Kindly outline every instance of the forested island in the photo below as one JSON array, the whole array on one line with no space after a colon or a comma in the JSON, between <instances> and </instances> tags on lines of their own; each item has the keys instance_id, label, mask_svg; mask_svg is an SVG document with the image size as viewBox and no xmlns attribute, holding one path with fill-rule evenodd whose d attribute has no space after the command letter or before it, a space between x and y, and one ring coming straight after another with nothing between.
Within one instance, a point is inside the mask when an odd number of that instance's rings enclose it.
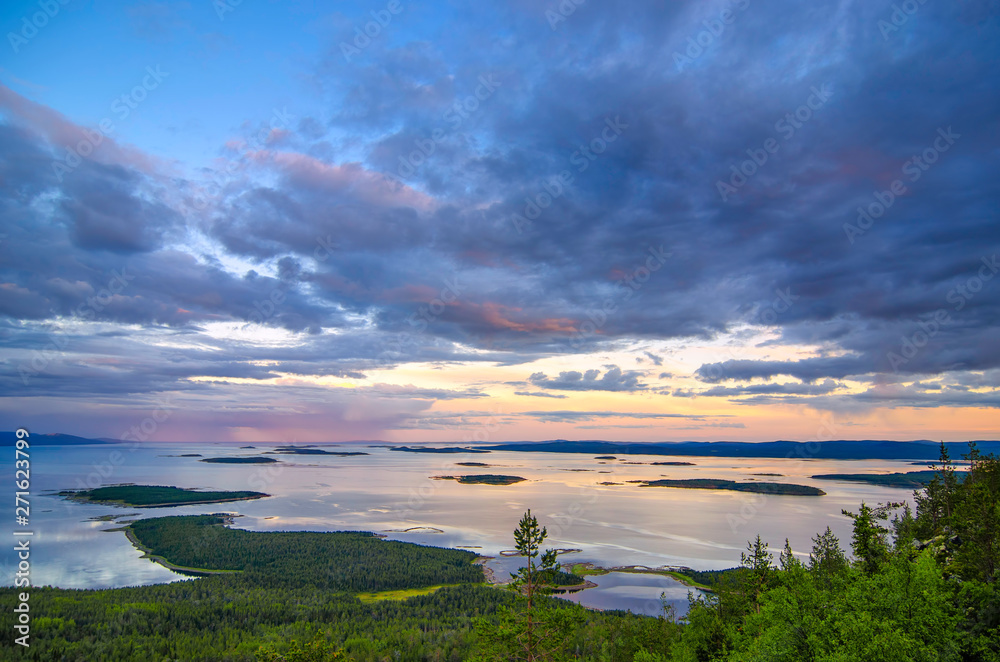
<instances>
[{"instance_id":1,"label":"forested island","mask_svg":"<svg viewBox=\"0 0 1000 662\"><path fill-rule=\"evenodd\" d=\"M694 489L701 489L724 490L757 493L799 496L822 496L826 494L823 490L810 486L769 482L739 482L722 479L658 479L660 480L638 481L641 487L664 487Z\"/></svg>"},{"instance_id":2,"label":"forested island","mask_svg":"<svg viewBox=\"0 0 1000 662\"><path fill-rule=\"evenodd\" d=\"M827 480L835 480L866 483L876 485L909 489L915 489L920 488L929 483L937 473L931 470L900 473L874 474L821 474L810 476L814 479ZM964 472L956 472L956 478L960 480Z\"/></svg>"},{"instance_id":3,"label":"forested island","mask_svg":"<svg viewBox=\"0 0 1000 662\"><path fill-rule=\"evenodd\" d=\"M480 449L465 447L453 447L407 446L398 446L389 448L390 451L416 453L445 454L476 454L489 453L489 449Z\"/></svg>"},{"instance_id":4,"label":"forested island","mask_svg":"<svg viewBox=\"0 0 1000 662\"><path fill-rule=\"evenodd\" d=\"M68 490L57 493L73 501L145 508L218 503L256 499L271 496L262 492L246 491L202 491L172 486L127 485L123 484L84 490Z\"/></svg>"},{"instance_id":5,"label":"forested island","mask_svg":"<svg viewBox=\"0 0 1000 662\"><path fill-rule=\"evenodd\" d=\"M329 451L317 448L309 447L285 446L281 446L272 451L268 451L268 453L279 454L304 455L324 455L342 457L364 456L370 453L355 451Z\"/></svg>"},{"instance_id":6,"label":"forested island","mask_svg":"<svg viewBox=\"0 0 1000 662\"><path fill-rule=\"evenodd\" d=\"M575 453L593 455L659 455L752 458L868 459L935 460L938 456L939 444L929 441L848 440L833 440L818 442L781 441L765 442L702 441L632 443L624 442L553 440L555 441L506 443L475 447L482 450L557 453ZM1000 440L975 442L982 452L1000 452ZM946 442L946 450L957 456L965 451L966 443Z\"/></svg>"},{"instance_id":7,"label":"forested island","mask_svg":"<svg viewBox=\"0 0 1000 662\"><path fill-rule=\"evenodd\" d=\"M526 479L518 476L489 474L484 474L480 475L440 476L431 477L435 480L454 480L461 484L507 485L510 485L525 481Z\"/></svg>"},{"instance_id":8,"label":"forested island","mask_svg":"<svg viewBox=\"0 0 1000 662\"><path fill-rule=\"evenodd\" d=\"M279 462L276 459L267 457L257 456L237 456L235 457L220 457L206 458L199 460L201 462L223 464L270 464Z\"/></svg>"}]
</instances>

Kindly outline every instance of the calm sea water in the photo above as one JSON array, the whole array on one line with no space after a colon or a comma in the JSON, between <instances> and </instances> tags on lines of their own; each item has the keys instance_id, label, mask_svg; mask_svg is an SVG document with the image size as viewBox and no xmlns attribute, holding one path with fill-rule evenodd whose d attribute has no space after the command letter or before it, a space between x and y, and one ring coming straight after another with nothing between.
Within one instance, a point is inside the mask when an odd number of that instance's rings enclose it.
<instances>
[{"instance_id":1,"label":"calm sea water","mask_svg":"<svg viewBox=\"0 0 1000 662\"><path fill-rule=\"evenodd\" d=\"M529 508L549 530L549 546L577 550L562 557L565 562L592 562L605 567L683 565L700 570L737 566L748 540L759 533L776 554L787 537L795 551L807 557L813 535L830 526L847 547L851 525L840 509L856 509L859 503L910 500L910 491L860 484L812 480L810 474L916 470L907 462L628 456L603 462L590 455L500 452L484 454L417 454L359 445L326 448L368 452L368 456L277 456L281 465L214 465L176 455L198 452L206 457L252 455L275 448L264 444L245 450L233 444L159 444L133 449L128 446L33 447L32 452L32 584L76 588L100 588L157 583L187 579L143 558L121 532L106 532L115 525L89 518L137 513L142 517L220 512L239 513L236 526L251 530L362 530L379 532L398 540L449 547L461 546L495 559L489 564L500 578L519 566L519 559L500 555L512 547L512 533L522 513ZM195 488L264 491L272 497L253 501L157 509L134 509L73 503L45 492L126 482ZM660 593L683 614L688 590L668 577L615 573L593 579L600 585L572 597L587 606L660 614ZM828 493L823 497L758 495L734 492L641 487L626 481L662 478L717 478L786 482L818 486ZM528 481L510 486L468 485L431 479L434 475L497 473L522 476ZM16 560L9 544L0 557L6 585L12 584ZM644 462L691 461L696 466L653 466ZM461 467L457 462L484 462L490 467ZM783 476L753 476L771 472Z\"/></svg>"}]
</instances>

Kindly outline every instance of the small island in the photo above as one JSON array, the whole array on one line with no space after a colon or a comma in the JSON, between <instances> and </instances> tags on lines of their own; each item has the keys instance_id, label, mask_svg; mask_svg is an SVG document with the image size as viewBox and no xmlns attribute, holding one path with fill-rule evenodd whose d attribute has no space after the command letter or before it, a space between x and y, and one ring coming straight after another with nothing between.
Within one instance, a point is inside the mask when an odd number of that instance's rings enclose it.
<instances>
[{"instance_id":1,"label":"small island","mask_svg":"<svg viewBox=\"0 0 1000 662\"><path fill-rule=\"evenodd\" d=\"M860 482L880 486L909 489L921 489L939 472L928 470L903 473L871 474L822 474L810 476L814 479L825 480L836 480L852 482ZM960 480L965 472L955 472L956 477Z\"/></svg>"},{"instance_id":2,"label":"small island","mask_svg":"<svg viewBox=\"0 0 1000 662\"><path fill-rule=\"evenodd\" d=\"M614 460L618 459L614 456L607 455L605 456L597 456L593 459L600 460Z\"/></svg>"},{"instance_id":3,"label":"small island","mask_svg":"<svg viewBox=\"0 0 1000 662\"><path fill-rule=\"evenodd\" d=\"M124 484L108 486L86 490L65 490L57 494L73 501L140 508L150 508L217 503L257 499L270 496L262 492L244 491L202 491L172 486L156 486Z\"/></svg>"},{"instance_id":4,"label":"small island","mask_svg":"<svg viewBox=\"0 0 1000 662\"><path fill-rule=\"evenodd\" d=\"M390 451L417 453L432 453L443 454L466 453L471 453L478 454L492 452L484 449L477 449L465 447L447 447L443 448L429 447L416 447L400 446L390 448Z\"/></svg>"},{"instance_id":5,"label":"small island","mask_svg":"<svg viewBox=\"0 0 1000 662\"><path fill-rule=\"evenodd\" d=\"M277 447L275 451L270 451L267 453L276 454L309 455L325 455L342 457L361 456L369 455L369 453L357 451L328 451L316 448L308 447L282 446Z\"/></svg>"},{"instance_id":6,"label":"small island","mask_svg":"<svg viewBox=\"0 0 1000 662\"><path fill-rule=\"evenodd\" d=\"M273 458L254 456L247 456L245 457L222 457L206 458L199 460L200 462L230 464L269 464L279 462Z\"/></svg>"},{"instance_id":7,"label":"small island","mask_svg":"<svg viewBox=\"0 0 1000 662\"><path fill-rule=\"evenodd\" d=\"M695 466L695 463L683 461L663 461L661 462L651 462L650 465L655 466Z\"/></svg>"},{"instance_id":8,"label":"small island","mask_svg":"<svg viewBox=\"0 0 1000 662\"><path fill-rule=\"evenodd\" d=\"M681 480L667 479L648 481L642 481L641 487L666 487L696 489L710 489L797 496L822 496L826 494L823 490L810 486L792 484L761 482L741 483L734 481L722 479L687 479Z\"/></svg>"},{"instance_id":9,"label":"small island","mask_svg":"<svg viewBox=\"0 0 1000 662\"><path fill-rule=\"evenodd\" d=\"M486 463L476 462L457 462L455 466L478 467L488 467L493 466Z\"/></svg>"},{"instance_id":10,"label":"small island","mask_svg":"<svg viewBox=\"0 0 1000 662\"><path fill-rule=\"evenodd\" d=\"M525 478L517 476L489 474L481 475L441 476L433 476L432 479L437 480L454 480L461 484L505 485L510 485L525 481Z\"/></svg>"}]
</instances>

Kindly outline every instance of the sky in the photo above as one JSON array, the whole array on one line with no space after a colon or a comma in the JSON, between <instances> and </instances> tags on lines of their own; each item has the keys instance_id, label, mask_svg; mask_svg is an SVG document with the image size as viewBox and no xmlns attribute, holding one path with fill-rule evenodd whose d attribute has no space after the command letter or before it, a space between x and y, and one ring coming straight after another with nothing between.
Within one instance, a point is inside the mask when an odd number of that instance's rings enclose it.
<instances>
[{"instance_id":1,"label":"sky","mask_svg":"<svg viewBox=\"0 0 1000 662\"><path fill-rule=\"evenodd\" d=\"M557 439L659 440L1000 439L1000 222L1000 3L995 0L747 0L599 3L587 0L482 2L193 0L185 2L5 1L0 14L0 263L0 428L159 441L295 441L486 442Z\"/></svg>"}]
</instances>

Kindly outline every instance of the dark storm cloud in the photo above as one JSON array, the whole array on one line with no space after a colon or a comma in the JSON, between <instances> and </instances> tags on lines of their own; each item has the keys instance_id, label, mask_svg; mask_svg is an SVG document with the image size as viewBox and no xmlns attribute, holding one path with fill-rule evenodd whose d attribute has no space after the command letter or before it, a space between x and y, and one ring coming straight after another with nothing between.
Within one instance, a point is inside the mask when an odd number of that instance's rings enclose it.
<instances>
[{"instance_id":1,"label":"dark storm cloud","mask_svg":"<svg viewBox=\"0 0 1000 662\"><path fill-rule=\"evenodd\" d=\"M974 3L927 3L896 33L879 31L894 3L800 3L753 1L691 62L677 62L719 8L700 3L585 5L552 30L541 6L489 2L455 10L445 36L410 23L395 39L374 45L355 66L343 67L335 45L312 77L331 113L321 120L307 117L268 143L227 156L242 167L205 210L191 211L179 197L198 183L165 176L110 140L104 160L87 160L60 182L51 169L67 127L6 93L0 136L0 212L7 237L0 245L0 313L19 320L78 318L198 334L214 321L278 327L298 334L295 349L252 348L220 342L209 356L194 340L163 359L206 364L203 376L229 377L216 363L274 359L296 374L355 374L412 360L491 360L510 365L553 354L587 352L627 339L715 338L748 323L776 329L772 347L813 345L821 356L792 360L723 359L705 362L694 375L708 384L790 376L812 385L784 393L753 384L737 395L841 398L818 392L828 380L960 374L1000 368L995 332L1000 313L1000 285L989 265L999 251L1000 92L995 64L1000 53L998 15ZM532 376L532 385L549 390L642 391L641 373L614 369ZM193 232L261 269L238 274L185 243ZM771 140L779 147L744 183L732 175ZM179 387L177 377L144 365L153 375L121 389ZM102 297L115 272L131 276L123 290ZM5 337L24 346L31 330L11 325ZM262 379L282 366L248 370L247 379ZM884 208L870 223L856 211ZM92 345L78 337L66 357ZM906 192L888 194L897 179ZM719 181L736 189L720 195Z\"/></svg>"}]
</instances>

